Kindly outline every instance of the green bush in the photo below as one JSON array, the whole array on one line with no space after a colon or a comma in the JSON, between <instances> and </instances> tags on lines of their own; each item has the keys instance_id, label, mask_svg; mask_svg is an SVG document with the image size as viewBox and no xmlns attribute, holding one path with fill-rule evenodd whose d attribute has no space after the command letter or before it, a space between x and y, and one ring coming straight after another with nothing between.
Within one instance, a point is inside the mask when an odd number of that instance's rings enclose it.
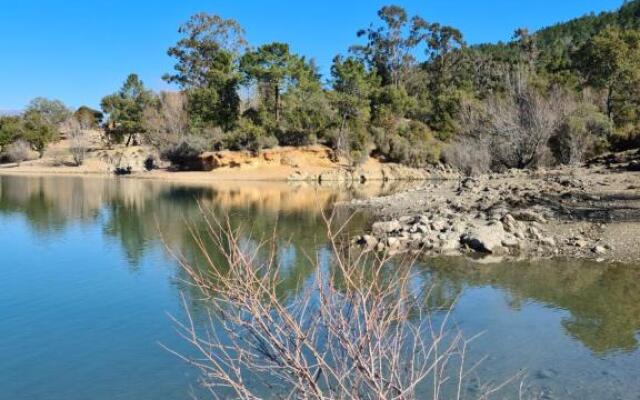
<instances>
[{"instance_id":1,"label":"green bush","mask_svg":"<svg viewBox=\"0 0 640 400\"><path fill-rule=\"evenodd\" d=\"M549 141L549 148L557 164L575 164L598 155L607 150L608 146L608 140L614 132L613 123L593 106L581 105L578 109L566 117L552 136Z\"/></svg>"},{"instance_id":2,"label":"green bush","mask_svg":"<svg viewBox=\"0 0 640 400\"><path fill-rule=\"evenodd\" d=\"M200 160L200 156L202 153L211 149L211 142L207 138L200 136L190 135L182 138L176 143L169 145L161 151L161 157L171 163L173 167L182 170L199 170L203 168Z\"/></svg>"},{"instance_id":3,"label":"green bush","mask_svg":"<svg viewBox=\"0 0 640 400\"><path fill-rule=\"evenodd\" d=\"M249 119L245 118L241 118L236 127L231 131L227 133L226 144L226 148L233 150L249 150L257 152L264 148L267 148L277 146L278 141L274 136L269 134L266 128L256 124Z\"/></svg>"},{"instance_id":4,"label":"green bush","mask_svg":"<svg viewBox=\"0 0 640 400\"><path fill-rule=\"evenodd\" d=\"M379 128L374 130L374 136L379 153L389 161L405 164L414 167L421 167L438 162L440 158L441 143L434 138L429 128L425 125L416 121L402 122L393 132L385 132Z\"/></svg>"}]
</instances>

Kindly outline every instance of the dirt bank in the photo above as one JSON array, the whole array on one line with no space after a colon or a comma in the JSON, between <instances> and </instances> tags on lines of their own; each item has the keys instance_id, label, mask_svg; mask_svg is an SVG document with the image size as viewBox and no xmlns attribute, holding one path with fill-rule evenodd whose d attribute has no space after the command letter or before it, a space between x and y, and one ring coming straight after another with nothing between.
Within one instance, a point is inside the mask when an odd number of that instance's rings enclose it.
<instances>
[{"instance_id":1,"label":"dirt bank","mask_svg":"<svg viewBox=\"0 0 640 400\"><path fill-rule=\"evenodd\" d=\"M640 262L640 171L640 150L595 159L585 167L537 171L517 171L474 178L426 182L419 188L384 197L353 201L346 205L352 209L368 210L378 217L368 233L357 239L366 248L389 252L420 251L430 255L443 254L465 254L507 257L573 257L632 262Z\"/></svg>"},{"instance_id":2,"label":"dirt bank","mask_svg":"<svg viewBox=\"0 0 640 400\"><path fill-rule=\"evenodd\" d=\"M334 182L349 182L411 180L422 180L432 178L449 178L455 175L452 171L441 166L429 169L416 169L392 163L384 163L374 158L370 158L356 168L350 168L345 160L334 160L330 149L320 145L300 147L282 147L264 150L256 154L246 151L229 151L209 152L202 154L196 163L203 171L172 171L168 164L161 161L155 149L145 146L126 147L118 146L111 149L105 149L96 133L91 146L82 165L76 166L72 161L67 141L63 140L50 146L42 158L15 164L0 165L0 173L4 174L57 175L62 174L79 175L113 175L115 170L130 172L130 177L178 181L216 181L221 180L232 181L236 180Z\"/></svg>"}]
</instances>

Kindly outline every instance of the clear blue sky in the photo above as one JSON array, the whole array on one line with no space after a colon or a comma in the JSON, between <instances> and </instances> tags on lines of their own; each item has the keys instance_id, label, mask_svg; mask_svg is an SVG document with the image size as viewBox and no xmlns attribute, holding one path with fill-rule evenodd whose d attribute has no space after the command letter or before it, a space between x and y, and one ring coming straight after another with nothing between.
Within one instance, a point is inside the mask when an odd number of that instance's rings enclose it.
<instances>
[{"instance_id":1,"label":"clear blue sky","mask_svg":"<svg viewBox=\"0 0 640 400\"><path fill-rule=\"evenodd\" d=\"M0 0L0 110L19 110L33 97L40 96L60 99L74 108L84 104L96 107L101 97L116 90L129 72L137 72L148 87L156 90L167 89L160 76L171 70L173 64L165 50L177 40L177 27L195 12L205 11L238 20L246 30L249 41L254 45L272 41L284 41L290 43L294 51L316 59L322 72L326 73L334 54L345 52L350 45L356 42L355 32L377 19L376 12L381 6L392 3L405 7L411 15L419 14L429 21L452 25L462 30L468 43L508 40L515 28L523 26L533 30L594 11L612 10L620 6L623 0L401 0L392 1L372 0L331 0L315 1L293 0L140 0Z\"/></svg>"}]
</instances>

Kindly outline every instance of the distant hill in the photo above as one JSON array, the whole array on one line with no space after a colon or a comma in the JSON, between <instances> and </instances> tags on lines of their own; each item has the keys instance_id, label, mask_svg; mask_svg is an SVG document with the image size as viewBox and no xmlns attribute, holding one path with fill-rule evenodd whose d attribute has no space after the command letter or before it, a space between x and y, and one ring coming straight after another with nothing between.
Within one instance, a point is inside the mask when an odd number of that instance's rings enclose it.
<instances>
[{"instance_id":1,"label":"distant hill","mask_svg":"<svg viewBox=\"0 0 640 400\"><path fill-rule=\"evenodd\" d=\"M21 111L17 110L1 110L0 108L0 116L8 116L17 115L21 113Z\"/></svg>"},{"instance_id":2,"label":"distant hill","mask_svg":"<svg viewBox=\"0 0 640 400\"><path fill-rule=\"evenodd\" d=\"M539 62L547 71L554 72L569 69L570 63L570 53L584 44L592 37L608 26L618 26L622 28L640 28L640 0L634 0L625 2L619 9L614 11L589 14L543 28L533 33L540 55ZM512 59L516 56L511 44L499 43L488 43L474 46L477 49L503 60Z\"/></svg>"}]
</instances>

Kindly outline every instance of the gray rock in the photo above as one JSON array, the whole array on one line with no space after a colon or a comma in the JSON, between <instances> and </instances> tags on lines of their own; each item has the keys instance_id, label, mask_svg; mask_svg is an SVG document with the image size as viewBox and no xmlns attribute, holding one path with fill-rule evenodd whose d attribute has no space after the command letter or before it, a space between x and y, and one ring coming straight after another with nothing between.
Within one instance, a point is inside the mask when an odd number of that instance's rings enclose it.
<instances>
[{"instance_id":1,"label":"gray rock","mask_svg":"<svg viewBox=\"0 0 640 400\"><path fill-rule=\"evenodd\" d=\"M505 236L505 233L502 224L491 224L479 227L470 230L461 236L461 243L476 251L485 253L498 254L504 252L504 249L502 245L502 241Z\"/></svg>"},{"instance_id":2,"label":"gray rock","mask_svg":"<svg viewBox=\"0 0 640 400\"><path fill-rule=\"evenodd\" d=\"M592 248L592 252L596 254L603 255L601 254L606 254L607 250L604 246L598 245Z\"/></svg>"},{"instance_id":3,"label":"gray rock","mask_svg":"<svg viewBox=\"0 0 640 400\"><path fill-rule=\"evenodd\" d=\"M547 246L551 247L555 247L556 246L556 242L554 238L550 237L544 237L540 239L540 243Z\"/></svg>"},{"instance_id":4,"label":"gray rock","mask_svg":"<svg viewBox=\"0 0 640 400\"><path fill-rule=\"evenodd\" d=\"M386 239L387 248L392 251L398 250L399 249L401 245L401 241L398 238L390 237Z\"/></svg>"},{"instance_id":5,"label":"gray rock","mask_svg":"<svg viewBox=\"0 0 640 400\"><path fill-rule=\"evenodd\" d=\"M358 243L366 249L369 250L373 250L378 244L378 239L373 236L369 235L364 235L359 238Z\"/></svg>"},{"instance_id":6,"label":"gray rock","mask_svg":"<svg viewBox=\"0 0 640 400\"><path fill-rule=\"evenodd\" d=\"M522 221L537 222L542 223L546 222L546 219L541 215L533 211L529 210L523 210L515 213L513 215L517 220Z\"/></svg>"},{"instance_id":7,"label":"gray rock","mask_svg":"<svg viewBox=\"0 0 640 400\"><path fill-rule=\"evenodd\" d=\"M431 229L435 230L436 231L442 231L447 228L448 224L445 220L441 219L438 219L431 222Z\"/></svg>"},{"instance_id":8,"label":"gray rock","mask_svg":"<svg viewBox=\"0 0 640 400\"><path fill-rule=\"evenodd\" d=\"M399 221L395 220L390 221L385 221L377 222L372 225L372 232L376 235L386 234L402 230L402 226Z\"/></svg>"},{"instance_id":9,"label":"gray rock","mask_svg":"<svg viewBox=\"0 0 640 400\"><path fill-rule=\"evenodd\" d=\"M520 242L517 238L513 237L506 237L502 239L502 245L506 247L511 248L517 249L521 247Z\"/></svg>"}]
</instances>

